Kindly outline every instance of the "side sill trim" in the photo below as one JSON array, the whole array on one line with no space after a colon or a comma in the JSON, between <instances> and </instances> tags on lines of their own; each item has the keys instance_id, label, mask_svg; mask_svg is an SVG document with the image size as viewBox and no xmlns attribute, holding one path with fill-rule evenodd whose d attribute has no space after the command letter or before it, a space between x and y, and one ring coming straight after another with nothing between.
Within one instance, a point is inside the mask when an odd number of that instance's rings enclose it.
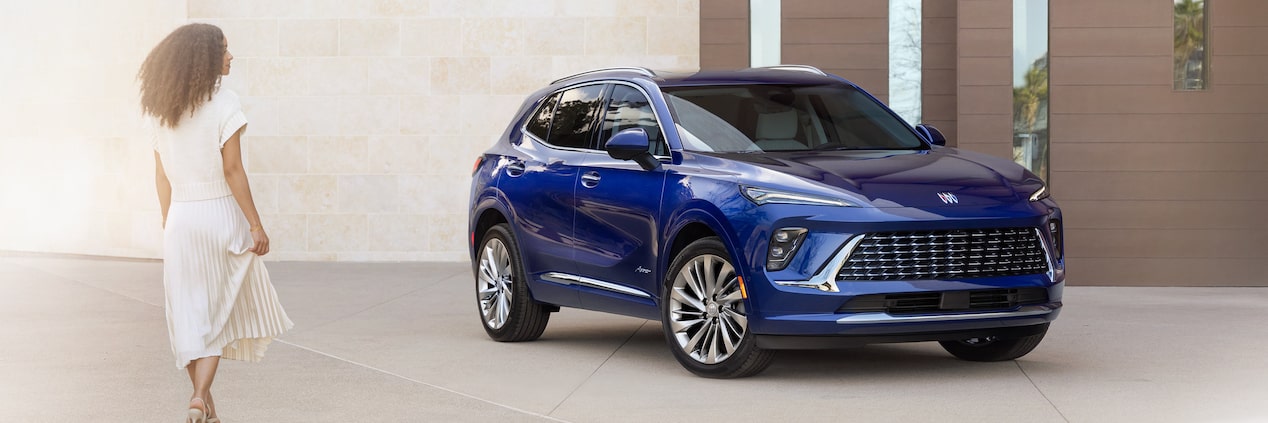
<instances>
[{"instance_id":1,"label":"side sill trim","mask_svg":"<svg viewBox=\"0 0 1268 423\"><path fill-rule=\"evenodd\" d=\"M552 282L568 285L584 286L643 298L651 298L651 296L641 291L631 288L612 283L570 274L555 272L543 274L543 278Z\"/></svg>"},{"instance_id":2,"label":"side sill trim","mask_svg":"<svg viewBox=\"0 0 1268 423\"><path fill-rule=\"evenodd\" d=\"M913 323L973 320L1020 317L1037 316L1052 313L1057 308L1047 305L1038 305L1034 306L1025 306L1016 311L956 314L902 316L896 316L885 313L864 313L848 316L837 320L837 324L876 324L899 323Z\"/></svg>"}]
</instances>

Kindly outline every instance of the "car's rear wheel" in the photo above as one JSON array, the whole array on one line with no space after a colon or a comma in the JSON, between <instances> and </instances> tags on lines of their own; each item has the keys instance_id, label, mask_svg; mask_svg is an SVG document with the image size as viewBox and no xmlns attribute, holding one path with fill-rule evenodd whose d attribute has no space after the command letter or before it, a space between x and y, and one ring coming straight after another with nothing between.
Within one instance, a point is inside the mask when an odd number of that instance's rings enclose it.
<instances>
[{"instance_id":1,"label":"car's rear wheel","mask_svg":"<svg viewBox=\"0 0 1268 423\"><path fill-rule=\"evenodd\" d=\"M1039 345L1047 331L1048 325L1044 324L1040 331L1032 335L1010 338L991 336L952 341L940 341L941 346L952 355L960 359L971 361L988 362L1012 360L1026 355Z\"/></svg>"},{"instance_id":2,"label":"car's rear wheel","mask_svg":"<svg viewBox=\"0 0 1268 423\"><path fill-rule=\"evenodd\" d=\"M509 228L506 224L498 224L488 230L477 253L476 270L477 304L483 327L493 340L505 342L527 341L537 339L544 331L551 312L543 305L534 301L529 293L520 256Z\"/></svg>"},{"instance_id":3,"label":"car's rear wheel","mask_svg":"<svg viewBox=\"0 0 1268 423\"><path fill-rule=\"evenodd\" d=\"M749 376L760 372L771 364L774 353L758 348L748 328L747 308L741 281L724 246L716 236L698 240L687 246L674 260L667 275L661 305L663 329L673 355L685 368L699 376L714 378L733 378Z\"/></svg>"}]
</instances>

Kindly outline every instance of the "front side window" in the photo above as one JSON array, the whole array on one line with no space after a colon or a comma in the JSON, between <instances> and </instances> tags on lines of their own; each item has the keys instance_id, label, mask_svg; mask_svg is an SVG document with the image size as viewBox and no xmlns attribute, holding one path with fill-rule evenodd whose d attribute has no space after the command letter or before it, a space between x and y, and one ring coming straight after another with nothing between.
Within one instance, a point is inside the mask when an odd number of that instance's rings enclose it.
<instances>
[{"instance_id":1,"label":"front side window","mask_svg":"<svg viewBox=\"0 0 1268 423\"><path fill-rule=\"evenodd\" d=\"M558 147L577 148L591 148L590 143L601 106L602 97L605 85L598 84L578 87L566 90L562 92L551 123L547 143Z\"/></svg>"},{"instance_id":2,"label":"front side window","mask_svg":"<svg viewBox=\"0 0 1268 423\"><path fill-rule=\"evenodd\" d=\"M928 147L911 128L876 101L854 87L834 85L750 85L695 87L671 87L663 90L675 113L679 133L685 148L692 151L737 152L782 151L923 149Z\"/></svg>"},{"instance_id":3,"label":"front side window","mask_svg":"<svg viewBox=\"0 0 1268 423\"><path fill-rule=\"evenodd\" d=\"M600 135L600 141L604 142L620 131L632 128L642 128L647 133L649 140L649 152L655 156L663 156L668 154L662 135L650 102L642 92L631 86L616 84L613 88L605 116L602 123Z\"/></svg>"}]
</instances>

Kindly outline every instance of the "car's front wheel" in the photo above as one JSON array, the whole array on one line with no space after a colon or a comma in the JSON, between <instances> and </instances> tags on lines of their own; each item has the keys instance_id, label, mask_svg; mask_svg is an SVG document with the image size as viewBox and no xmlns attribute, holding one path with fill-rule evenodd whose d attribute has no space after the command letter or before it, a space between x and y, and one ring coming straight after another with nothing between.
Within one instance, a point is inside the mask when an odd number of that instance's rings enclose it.
<instances>
[{"instance_id":1,"label":"car's front wheel","mask_svg":"<svg viewBox=\"0 0 1268 423\"><path fill-rule=\"evenodd\" d=\"M1039 345L1047 331L1048 325L1044 324L1041 330L1035 334L1012 338L991 336L952 341L940 341L941 346L952 355L958 358L969 361L990 362L1012 360L1026 355Z\"/></svg>"},{"instance_id":2,"label":"car's front wheel","mask_svg":"<svg viewBox=\"0 0 1268 423\"><path fill-rule=\"evenodd\" d=\"M663 329L672 352L679 363L696 375L713 378L733 378L749 376L760 372L772 363L773 352L758 348L748 328L747 308L742 283L723 244L717 237L709 237L692 242L674 259L666 279L661 305Z\"/></svg>"},{"instance_id":3,"label":"car's front wheel","mask_svg":"<svg viewBox=\"0 0 1268 423\"><path fill-rule=\"evenodd\" d=\"M476 270L477 303L484 329L493 340L504 342L529 341L538 338L544 331L550 316L550 311L543 305L532 300L526 284L521 258L509 228L506 224L498 224L488 230L478 251Z\"/></svg>"}]
</instances>

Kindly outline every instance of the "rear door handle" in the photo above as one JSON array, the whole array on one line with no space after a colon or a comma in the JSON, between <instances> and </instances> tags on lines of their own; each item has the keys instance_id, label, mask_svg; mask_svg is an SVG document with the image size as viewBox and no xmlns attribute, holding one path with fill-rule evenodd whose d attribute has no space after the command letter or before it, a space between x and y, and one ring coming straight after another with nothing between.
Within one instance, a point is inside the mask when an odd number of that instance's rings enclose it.
<instances>
[{"instance_id":1,"label":"rear door handle","mask_svg":"<svg viewBox=\"0 0 1268 423\"><path fill-rule=\"evenodd\" d=\"M513 177L517 177L525 173L526 168L522 161L514 160L516 161L512 161L506 165L506 171L508 175Z\"/></svg>"},{"instance_id":2,"label":"rear door handle","mask_svg":"<svg viewBox=\"0 0 1268 423\"><path fill-rule=\"evenodd\" d=\"M582 175L581 178L582 185L588 188L593 188L598 185L601 179L599 173L594 171L590 171Z\"/></svg>"}]
</instances>

